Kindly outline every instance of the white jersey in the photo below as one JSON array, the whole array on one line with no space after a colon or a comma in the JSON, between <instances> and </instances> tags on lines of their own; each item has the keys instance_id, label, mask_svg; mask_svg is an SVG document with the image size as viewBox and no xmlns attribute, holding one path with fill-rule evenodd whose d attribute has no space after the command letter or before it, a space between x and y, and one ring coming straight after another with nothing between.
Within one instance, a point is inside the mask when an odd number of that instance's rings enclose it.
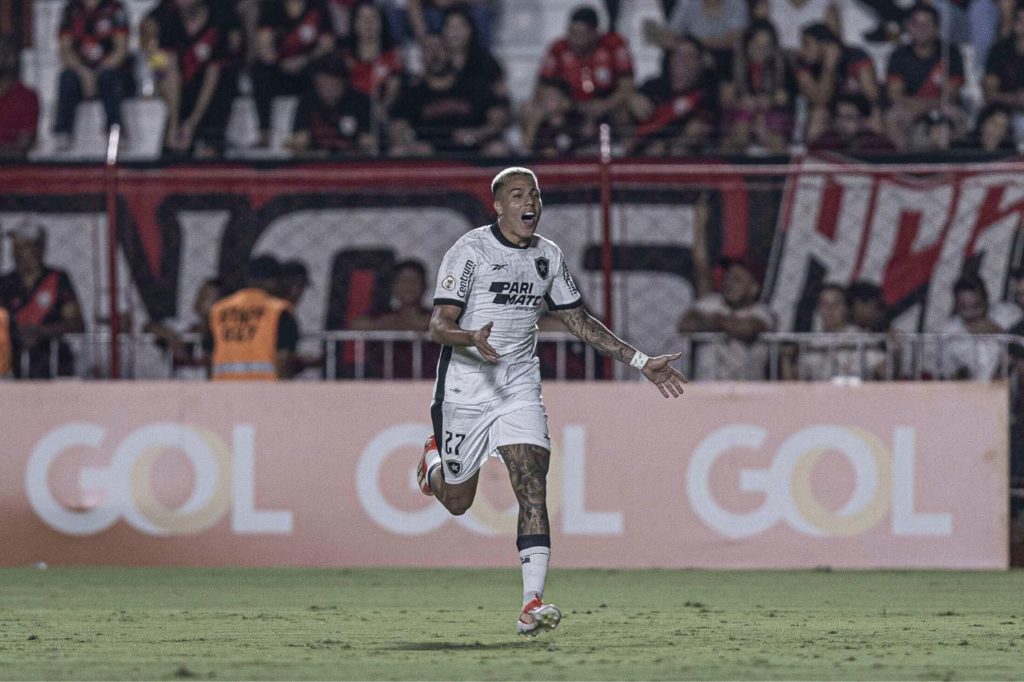
<instances>
[{"instance_id":1,"label":"white jersey","mask_svg":"<svg viewBox=\"0 0 1024 682\"><path fill-rule=\"evenodd\" d=\"M438 272L434 303L462 307L459 325L462 329L477 330L490 321L493 325L488 341L500 356L496 365L486 362L475 347L443 347L439 362L434 395L435 403L478 404L539 388L540 380L539 362L535 352L538 321L546 305L549 310L570 309L582 304L581 296L569 272L561 249L548 239L535 235L528 246L520 247L507 240L495 224L472 230L459 239L445 255Z\"/></svg>"}]
</instances>

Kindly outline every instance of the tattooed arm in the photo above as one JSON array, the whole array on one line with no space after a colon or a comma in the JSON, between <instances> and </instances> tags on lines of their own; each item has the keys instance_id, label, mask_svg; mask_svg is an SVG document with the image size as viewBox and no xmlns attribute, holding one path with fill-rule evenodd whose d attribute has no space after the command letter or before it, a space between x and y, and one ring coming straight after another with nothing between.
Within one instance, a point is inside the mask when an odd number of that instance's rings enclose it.
<instances>
[{"instance_id":1,"label":"tattooed arm","mask_svg":"<svg viewBox=\"0 0 1024 682\"><path fill-rule=\"evenodd\" d=\"M556 313L571 333L578 337L599 352L625 363L630 363L638 351L610 331L602 323L587 312L583 305L574 308L556 311ZM682 357L680 353L648 358L641 371L646 377L657 386L664 397L676 397L683 393L683 385L688 380L669 364Z\"/></svg>"}]
</instances>

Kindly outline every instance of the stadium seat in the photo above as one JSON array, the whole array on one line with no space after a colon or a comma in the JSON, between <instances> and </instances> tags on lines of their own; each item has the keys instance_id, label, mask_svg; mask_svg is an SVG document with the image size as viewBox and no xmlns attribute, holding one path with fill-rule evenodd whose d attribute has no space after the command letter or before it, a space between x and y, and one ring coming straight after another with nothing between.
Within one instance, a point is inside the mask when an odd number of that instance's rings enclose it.
<instances>
[{"instance_id":1,"label":"stadium seat","mask_svg":"<svg viewBox=\"0 0 1024 682\"><path fill-rule=\"evenodd\" d=\"M122 161L156 160L160 158L167 116L164 102L160 99L130 98L121 103L125 131L119 156ZM52 134L41 135L36 148L29 156L34 160L71 160L80 161L105 159L107 143L102 104L97 101L88 101L81 104L76 112L75 133L71 149L61 152L54 149Z\"/></svg>"},{"instance_id":2,"label":"stadium seat","mask_svg":"<svg viewBox=\"0 0 1024 682\"><path fill-rule=\"evenodd\" d=\"M226 138L228 147L227 156L234 158L282 158L291 155L283 146L291 134L298 105L298 98L293 96L276 97L272 103L271 118L270 143L267 149L253 148L258 138L258 126L254 99L250 96L240 96L235 98L227 125Z\"/></svg>"}]
</instances>

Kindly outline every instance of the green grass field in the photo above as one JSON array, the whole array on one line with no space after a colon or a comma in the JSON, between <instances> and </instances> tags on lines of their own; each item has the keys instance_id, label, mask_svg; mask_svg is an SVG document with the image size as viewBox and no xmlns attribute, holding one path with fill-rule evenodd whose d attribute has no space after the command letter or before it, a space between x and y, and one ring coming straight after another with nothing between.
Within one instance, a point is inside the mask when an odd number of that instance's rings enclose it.
<instances>
[{"instance_id":1,"label":"green grass field","mask_svg":"<svg viewBox=\"0 0 1024 682\"><path fill-rule=\"evenodd\" d=\"M530 641L513 634L520 586L518 570L268 570L54 568L0 570L0 679L916 679L1024 679L1024 572L757 572L552 570L547 596L564 610L560 628Z\"/></svg>"}]
</instances>

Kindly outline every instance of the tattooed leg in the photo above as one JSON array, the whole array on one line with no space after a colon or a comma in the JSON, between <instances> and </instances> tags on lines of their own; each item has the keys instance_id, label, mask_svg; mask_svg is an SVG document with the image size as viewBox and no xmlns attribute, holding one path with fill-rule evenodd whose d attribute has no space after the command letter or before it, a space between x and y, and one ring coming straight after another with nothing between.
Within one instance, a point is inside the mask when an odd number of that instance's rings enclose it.
<instances>
[{"instance_id":1,"label":"tattooed leg","mask_svg":"<svg viewBox=\"0 0 1024 682\"><path fill-rule=\"evenodd\" d=\"M518 444L498 447L509 471L511 483L519 504L518 535L549 535L549 523L546 502L546 477L549 466L550 454L548 450L538 445L526 444Z\"/></svg>"},{"instance_id":2,"label":"tattooed leg","mask_svg":"<svg viewBox=\"0 0 1024 682\"><path fill-rule=\"evenodd\" d=\"M453 484L445 483L439 466L433 470L430 481L430 485L434 495L452 515L462 515L469 509L475 498L479 476L479 470L467 481L460 484Z\"/></svg>"}]
</instances>

